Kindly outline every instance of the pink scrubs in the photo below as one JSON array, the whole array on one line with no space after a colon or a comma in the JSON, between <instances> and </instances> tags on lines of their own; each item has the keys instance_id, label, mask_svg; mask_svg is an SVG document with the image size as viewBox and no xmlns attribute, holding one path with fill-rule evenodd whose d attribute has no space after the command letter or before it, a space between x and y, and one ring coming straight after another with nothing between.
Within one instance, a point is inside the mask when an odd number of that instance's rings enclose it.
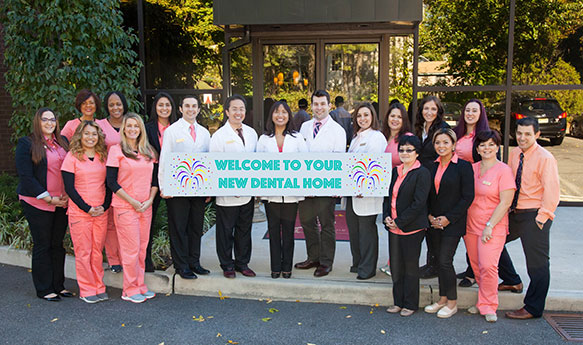
<instances>
[{"instance_id":1,"label":"pink scrubs","mask_svg":"<svg viewBox=\"0 0 583 345\"><path fill-rule=\"evenodd\" d=\"M74 133L81 122L79 118L75 118L75 119L68 121L65 125L61 131L61 135L64 136L70 141Z\"/></svg>"},{"instance_id":2,"label":"pink scrubs","mask_svg":"<svg viewBox=\"0 0 583 345\"><path fill-rule=\"evenodd\" d=\"M400 160L398 153L398 139L396 143L394 139L390 139L387 143L386 150L385 148L385 153L391 153L392 155L392 167L400 166L402 163ZM412 133L408 132L403 135L413 135Z\"/></svg>"},{"instance_id":3,"label":"pink scrubs","mask_svg":"<svg viewBox=\"0 0 583 345\"><path fill-rule=\"evenodd\" d=\"M144 282L145 274L145 261L147 245L149 240L150 225L152 216L152 208L150 207L143 213L137 213L130 204L115 194L112 199L112 204L114 212L114 220L116 225L123 270L123 294L128 297L133 295L146 293L148 289ZM149 161L140 154L137 160L126 157L122 152L120 145L114 145L110 149L106 166L118 168L118 183L125 192L133 198L140 202L146 201L150 196L154 160Z\"/></svg>"},{"instance_id":4,"label":"pink scrubs","mask_svg":"<svg viewBox=\"0 0 583 345\"><path fill-rule=\"evenodd\" d=\"M457 141L455 148L456 153L460 158L469 162L474 163L473 154L473 141L475 136L474 132L464 136Z\"/></svg>"},{"instance_id":5,"label":"pink scrubs","mask_svg":"<svg viewBox=\"0 0 583 345\"><path fill-rule=\"evenodd\" d=\"M514 177L510 168L504 162L499 162L488 170L484 175L480 177L480 162L473 164L475 187L475 196L472 204L468 210L467 223L467 231L464 237L467 251L476 281L479 287L478 301L476 305L482 315L495 314L498 307L498 262L508 234L508 213L503 217L492 230L492 239L485 244L481 242L482 232L500 201L500 192L506 190L516 190Z\"/></svg>"},{"instance_id":6,"label":"pink scrubs","mask_svg":"<svg viewBox=\"0 0 583 345\"><path fill-rule=\"evenodd\" d=\"M93 296L105 292L105 286L103 282L103 258L102 253L106 232L108 211L98 217L93 217L83 211L74 202L69 202L68 212L70 233L74 246L76 266L76 273L81 297ZM84 160L79 160L69 152L64 159L61 170L75 174L75 188L81 197L89 206L96 207L103 205L105 197L105 190L106 170L105 163L100 161L97 153L92 161L84 155Z\"/></svg>"},{"instance_id":7,"label":"pink scrubs","mask_svg":"<svg viewBox=\"0 0 583 345\"><path fill-rule=\"evenodd\" d=\"M109 265L112 266L121 264L119 252L119 245L112 211L109 211L107 231L105 242L105 251ZM120 143L120 133L114 129L114 128L107 119L100 119L95 121L105 134L105 143L108 149L112 146Z\"/></svg>"}]
</instances>

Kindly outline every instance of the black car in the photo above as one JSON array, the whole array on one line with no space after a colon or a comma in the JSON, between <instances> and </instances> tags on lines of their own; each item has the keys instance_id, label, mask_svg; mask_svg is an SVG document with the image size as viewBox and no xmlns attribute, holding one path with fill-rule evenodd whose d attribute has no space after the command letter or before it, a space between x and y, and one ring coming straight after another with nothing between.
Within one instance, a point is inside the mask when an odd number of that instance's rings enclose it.
<instances>
[{"instance_id":1,"label":"black car","mask_svg":"<svg viewBox=\"0 0 583 345\"><path fill-rule=\"evenodd\" d=\"M549 138L552 145L560 145L564 138L566 131L567 119L567 113L563 111L556 99L543 97L526 97L524 98L517 98L512 100L510 122L510 137L514 139L516 128L516 121L525 117L532 117L537 119L540 127L541 138ZM493 104L488 115L499 120L501 133L504 129L505 111L505 101L501 101Z\"/></svg>"}]
</instances>

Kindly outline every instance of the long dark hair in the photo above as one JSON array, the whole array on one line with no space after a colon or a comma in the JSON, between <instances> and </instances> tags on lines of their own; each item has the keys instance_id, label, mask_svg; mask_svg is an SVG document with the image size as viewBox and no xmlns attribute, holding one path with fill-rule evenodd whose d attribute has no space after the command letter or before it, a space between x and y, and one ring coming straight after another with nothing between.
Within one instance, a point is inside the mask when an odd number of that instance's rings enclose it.
<instances>
[{"instance_id":1,"label":"long dark hair","mask_svg":"<svg viewBox=\"0 0 583 345\"><path fill-rule=\"evenodd\" d=\"M351 115L352 119L353 127L353 137L356 137L357 133L361 128L358 124L357 119L358 111L362 108L368 108L371 113L371 124L370 128L374 130L379 130L380 127L376 111L370 102L363 102L358 104Z\"/></svg>"},{"instance_id":2,"label":"long dark hair","mask_svg":"<svg viewBox=\"0 0 583 345\"><path fill-rule=\"evenodd\" d=\"M155 95L152 105L150 114L149 121L156 122L158 121L158 117L157 113L156 108L158 101L162 98L166 98L168 99L170 103L172 108L171 113L169 117L169 123L171 124L177 121L176 108L173 98L167 93L165 92L160 92Z\"/></svg>"},{"instance_id":3,"label":"long dark hair","mask_svg":"<svg viewBox=\"0 0 583 345\"><path fill-rule=\"evenodd\" d=\"M278 106L283 106L285 111L288 113L288 121L284 130L283 133L284 136L288 134L293 137L297 130L295 127L293 119L293 114L287 102L279 100L275 102L271 107L269 111L268 116L265 127L265 131L264 134L271 137L275 136L275 125L273 121L273 113L280 107Z\"/></svg>"},{"instance_id":4,"label":"long dark hair","mask_svg":"<svg viewBox=\"0 0 583 345\"><path fill-rule=\"evenodd\" d=\"M51 146L47 146L42 129L42 114L48 111L52 112L56 120L54 134L55 139L58 145L62 147L66 151L68 151L68 143L60 134L60 127L57 115L54 112L51 108L45 107L41 107L35 114L32 123L33 127L32 132L30 135L31 141L31 157L34 164L37 164L46 158L46 148L52 150Z\"/></svg>"},{"instance_id":5,"label":"long dark hair","mask_svg":"<svg viewBox=\"0 0 583 345\"><path fill-rule=\"evenodd\" d=\"M385 136L387 140L390 138L390 134L389 120L388 118L393 109L397 109L400 111L402 119L402 125L397 135L394 139L397 144L400 137L406 133L411 131L411 127L409 119L407 110L405 109L404 105L397 101L392 103L389 107L388 111L383 119L381 129L382 132Z\"/></svg>"},{"instance_id":6,"label":"long dark hair","mask_svg":"<svg viewBox=\"0 0 583 345\"><path fill-rule=\"evenodd\" d=\"M423 129L424 123L425 121L422 114L424 105L431 101L435 102L438 109L436 118L431 125L428 131L427 135L428 138L432 138L433 133L435 129L440 127L443 120L444 108L440 100L437 96L429 95L423 98L417 112L415 127L415 135L422 139Z\"/></svg>"},{"instance_id":7,"label":"long dark hair","mask_svg":"<svg viewBox=\"0 0 583 345\"><path fill-rule=\"evenodd\" d=\"M476 134L480 132L490 130L489 126L486 112L485 108L483 104L480 100L476 99L470 99L464 106L458 122L457 126L453 129L459 139L466 135L467 129L465 118L465 110L469 103L473 102L478 104L480 108L480 113L479 118L476 124L474 131ZM474 139L475 142L475 136Z\"/></svg>"}]
</instances>

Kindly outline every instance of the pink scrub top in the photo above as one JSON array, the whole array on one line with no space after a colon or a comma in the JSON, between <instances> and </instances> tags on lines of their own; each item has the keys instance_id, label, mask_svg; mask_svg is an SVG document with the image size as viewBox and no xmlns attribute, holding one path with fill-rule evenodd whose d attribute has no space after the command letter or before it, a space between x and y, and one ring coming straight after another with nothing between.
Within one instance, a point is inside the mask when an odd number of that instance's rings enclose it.
<instances>
[{"instance_id":1,"label":"pink scrub top","mask_svg":"<svg viewBox=\"0 0 583 345\"><path fill-rule=\"evenodd\" d=\"M96 120L96 122L100 128L101 128L104 133L105 137L105 143L108 149L112 146L120 143L121 139L120 137L120 133L117 131L115 129L107 119L98 119L100 120Z\"/></svg>"},{"instance_id":2,"label":"pink scrub top","mask_svg":"<svg viewBox=\"0 0 583 345\"><path fill-rule=\"evenodd\" d=\"M464 136L458 140L455 146L455 150L457 155L462 159L474 164L473 155L473 141L475 136L475 132L473 132Z\"/></svg>"},{"instance_id":3,"label":"pink scrub top","mask_svg":"<svg viewBox=\"0 0 583 345\"><path fill-rule=\"evenodd\" d=\"M46 150L47 170L47 191L52 196L59 196L66 195L61 173L60 171L62 163L67 153L64 149L57 144L53 136L53 139L47 140ZM36 208L45 211L54 212L56 208L55 206L35 197L25 196L19 195L19 199Z\"/></svg>"},{"instance_id":4,"label":"pink scrub top","mask_svg":"<svg viewBox=\"0 0 583 345\"><path fill-rule=\"evenodd\" d=\"M165 126L159 122L157 123L158 127L158 136L160 147L161 148L163 144L163 138L165 130L170 126L170 122L169 124Z\"/></svg>"},{"instance_id":5,"label":"pink scrub top","mask_svg":"<svg viewBox=\"0 0 583 345\"><path fill-rule=\"evenodd\" d=\"M467 233L481 236L482 232L497 206L500 202L500 192L509 189L515 190L516 188L513 174L509 166L502 162L498 162L493 166L482 176L480 176L480 161L472 165L474 171L475 191L475 196L473 202L468 210L467 219ZM506 236L508 233L508 214L505 214L503 218L497 223L492 232L493 236Z\"/></svg>"},{"instance_id":6,"label":"pink scrub top","mask_svg":"<svg viewBox=\"0 0 583 345\"><path fill-rule=\"evenodd\" d=\"M144 202L150 197L153 169L155 160L148 161L147 158L139 154L137 160L125 156L122 151L120 144L110 147L106 166L118 168L118 177L117 182L125 192L133 198L140 202ZM115 208L133 208L129 203L118 196L114 193L112 197L112 206Z\"/></svg>"},{"instance_id":7,"label":"pink scrub top","mask_svg":"<svg viewBox=\"0 0 583 345\"><path fill-rule=\"evenodd\" d=\"M84 153L82 161L78 159L70 152L68 152L63 162L61 169L63 171L75 174L75 188L80 196L89 206L94 207L103 205L106 192L106 167L105 162L101 162L97 153L92 161ZM87 213L80 209L72 200L69 204L69 209L68 213L71 215L86 215Z\"/></svg>"},{"instance_id":8,"label":"pink scrub top","mask_svg":"<svg viewBox=\"0 0 583 345\"><path fill-rule=\"evenodd\" d=\"M397 168L398 177L397 178L394 185L393 190L391 201L391 215L392 219L396 219L398 216L396 208L396 203L400 186L409 172L413 170L421 167L421 163L417 160L414 164L411 169L410 169L403 175L403 167L402 165ZM396 229L389 229L389 231L397 235L410 235L419 232L425 229L420 229L409 232L404 232L397 227Z\"/></svg>"},{"instance_id":9,"label":"pink scrub top","mask_svg":"<svg viewBox=\"0 0 583 345\"><path fill-rule=\"evenodd\" d=\"M396 142L394 139L390 139L389 141L388 139L387 145L384 152L387 153L391 153L392 155L392 167L397 167L401 165L402 163L399 157L398 152L398 138ZM403 135L413 135L412 133L408 132Z\"/></svg>"},{"instance_id":10,"label":"pink scrub top","mask_svg":"<svg viewBox=\"0 0 583 345\"><path fill-rule=\"evenodd\" d=\"M74 133L81 122L79 118L75 118L75 119L68 121L65 125L61 131L61 135L65 136L69 141L70 141Z\"/></svg>"}]
</instances>

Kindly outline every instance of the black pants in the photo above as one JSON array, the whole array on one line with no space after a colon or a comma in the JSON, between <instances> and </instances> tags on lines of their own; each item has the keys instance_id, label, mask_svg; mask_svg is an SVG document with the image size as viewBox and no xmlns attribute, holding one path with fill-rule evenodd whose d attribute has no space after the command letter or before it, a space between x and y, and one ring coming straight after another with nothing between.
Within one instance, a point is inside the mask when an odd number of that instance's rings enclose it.
<instances>
[{"instance_id":1,"label":"black pants","mask_svg":"<svg viewBox=\"0 0 583 345\"><path fill-rule=\"evenodd\" d=\"M154 236L154 227L156 216L160 203L162 199L158 193L155 198L152 205L152 216L150 230L149 240L147 248L145 263L145 267L147 271L155 268L151 257L152 243Z\"/></svg>"},{"instance_id":2,"label":"black pants","mask_svg":"<svg viewBox=\"0 0 583 345\"><path fill-rule=\"evenodd\" d=\"M352 257L352 267L357 269L359 277L370 277L375 275L378 258L378 231L376 223L377 215L363 216L356 215L353 208L352 198L347 198L346 213L346 219L349 232L350 246Z\"/></svg>"},{"instance_id":3,"label":"black pants","mask_svg":"<svg viewBox=\"0 0 583 345\"><path fill-rule=\"evenodd\" d=\"M201 239L204 220L205 204L205 197L173 197L166 200L168 211L168 225L170 238L171 252L174 268L178 270L187 270L200 264Z\"/></svg>"},{"instance_id":4,"label":"black pants","mask_svg":"<svg viewBox=\"0 0 583 345\"><path fill-rule=\"evenodd\" d=\"M65 257L66 253L63 247L63 240L67 227L68 219L65 209L57 207L54 212L40 210L21 200L24 215L28 222L33 240L32 261L32 274L37 296L41 298L50 293L58 293L64 289L64 273Z\"/></svg>"},{"instance_id":5,"label":"black pants","mask_svg":"<svg viewBox=\"0 0 583 345\"><path fill-rule=\"evenodd\" d=\"M298 203L286 203L266 202L265 206L268 223L271 271L274 272L291 272L292 268L293 255L294 251L294 232L296 216L297 216Z\"/></svg>"},{"instance_id":6,"label":"black pants","mask_svg":"<svg viewBox=\"0 0 583 345\"><path fill-rule=\"evenodd\" d=\"M426 265L430 268L434 270L438 270L439 264L439 253L438 255L439 248L437 245L440 241L435 239L435 233L430 231L426 231L426 238L427 252Z\"/></svg>"},{"instance_id":7,"label":"black pants","mask_svg":"<svg viewBox=\"0 0 583 345\"><path fill-rule=\"evenodd\" d=\"M438 270L439 291L439 295L447 297L448 300L457 300L456 273L453 264L453 259L461 237L455 236L445 236L441 233L435 236L439 238L439 250L437 253L439 263ZM442 230L435 229L431 229L428 231L435 231L439 232Z\"/></svg>"},{"instance_id":8,"label":"black pants","mask_svg":"<svg viewBox=\"0 0 583 345\"><path fill-rule=\"evenodd\" d=\"M308 259L314 261L326 266L332 266L334 259L336 242L335 235L335 223L334 214L336 198L328 197L309 197L299 203L299 215L301 224L305 235ZM319 220L321 231L318 228L317 220Z\"/></svg>"},{"instance_id":9,"label":"black pants","mask_svg":"<svg viewBox=\"0 0 583 345\"><path fill-rule=\"evenodd\" d=\"M546 297L548 293L550 282L549 255L550 240L549 235L552 221L548 220L544 225L542 230L538 227L535 221L538 212L529 212L525 213L510 213L509 218L509 234L507 237L506 243L510 242L520 237L526 259L527 270L530 280L530 282L524 299L525 309L534 316L538 317L542 316L544 310ZM508 252L504 248L500 258L499 267L500 276L505 283L515 284L517 276L520 284L520 279L515 270Z\"/></svg>"},{"instance_id":10,"label":"black pants","mask_svg":"<svg viewBox=\"0 0 583 345\"><path fill-rule=\"evenodd\" d=\"M216 206L216 250L222 270L246 269L251 258L252 240L251 232L254 209L254 197L248 203L240 206ZM235 258L233 261L233 250Z\"/></svg>"},{"instance_id":11,"label":"black pants","mask_svg":"<svg viewBox=\"0 0 583 345\"><path fill-rule=\"evenodd\" d=\"M424 230L410 235L399 235L389 232L389 251L390 265L393 283L393 292L394 304L402 308L406 308L412 310L418 310L419 306L419 258L421 250L421 244L425 235Z\"/></svg>"}]
</instances>

